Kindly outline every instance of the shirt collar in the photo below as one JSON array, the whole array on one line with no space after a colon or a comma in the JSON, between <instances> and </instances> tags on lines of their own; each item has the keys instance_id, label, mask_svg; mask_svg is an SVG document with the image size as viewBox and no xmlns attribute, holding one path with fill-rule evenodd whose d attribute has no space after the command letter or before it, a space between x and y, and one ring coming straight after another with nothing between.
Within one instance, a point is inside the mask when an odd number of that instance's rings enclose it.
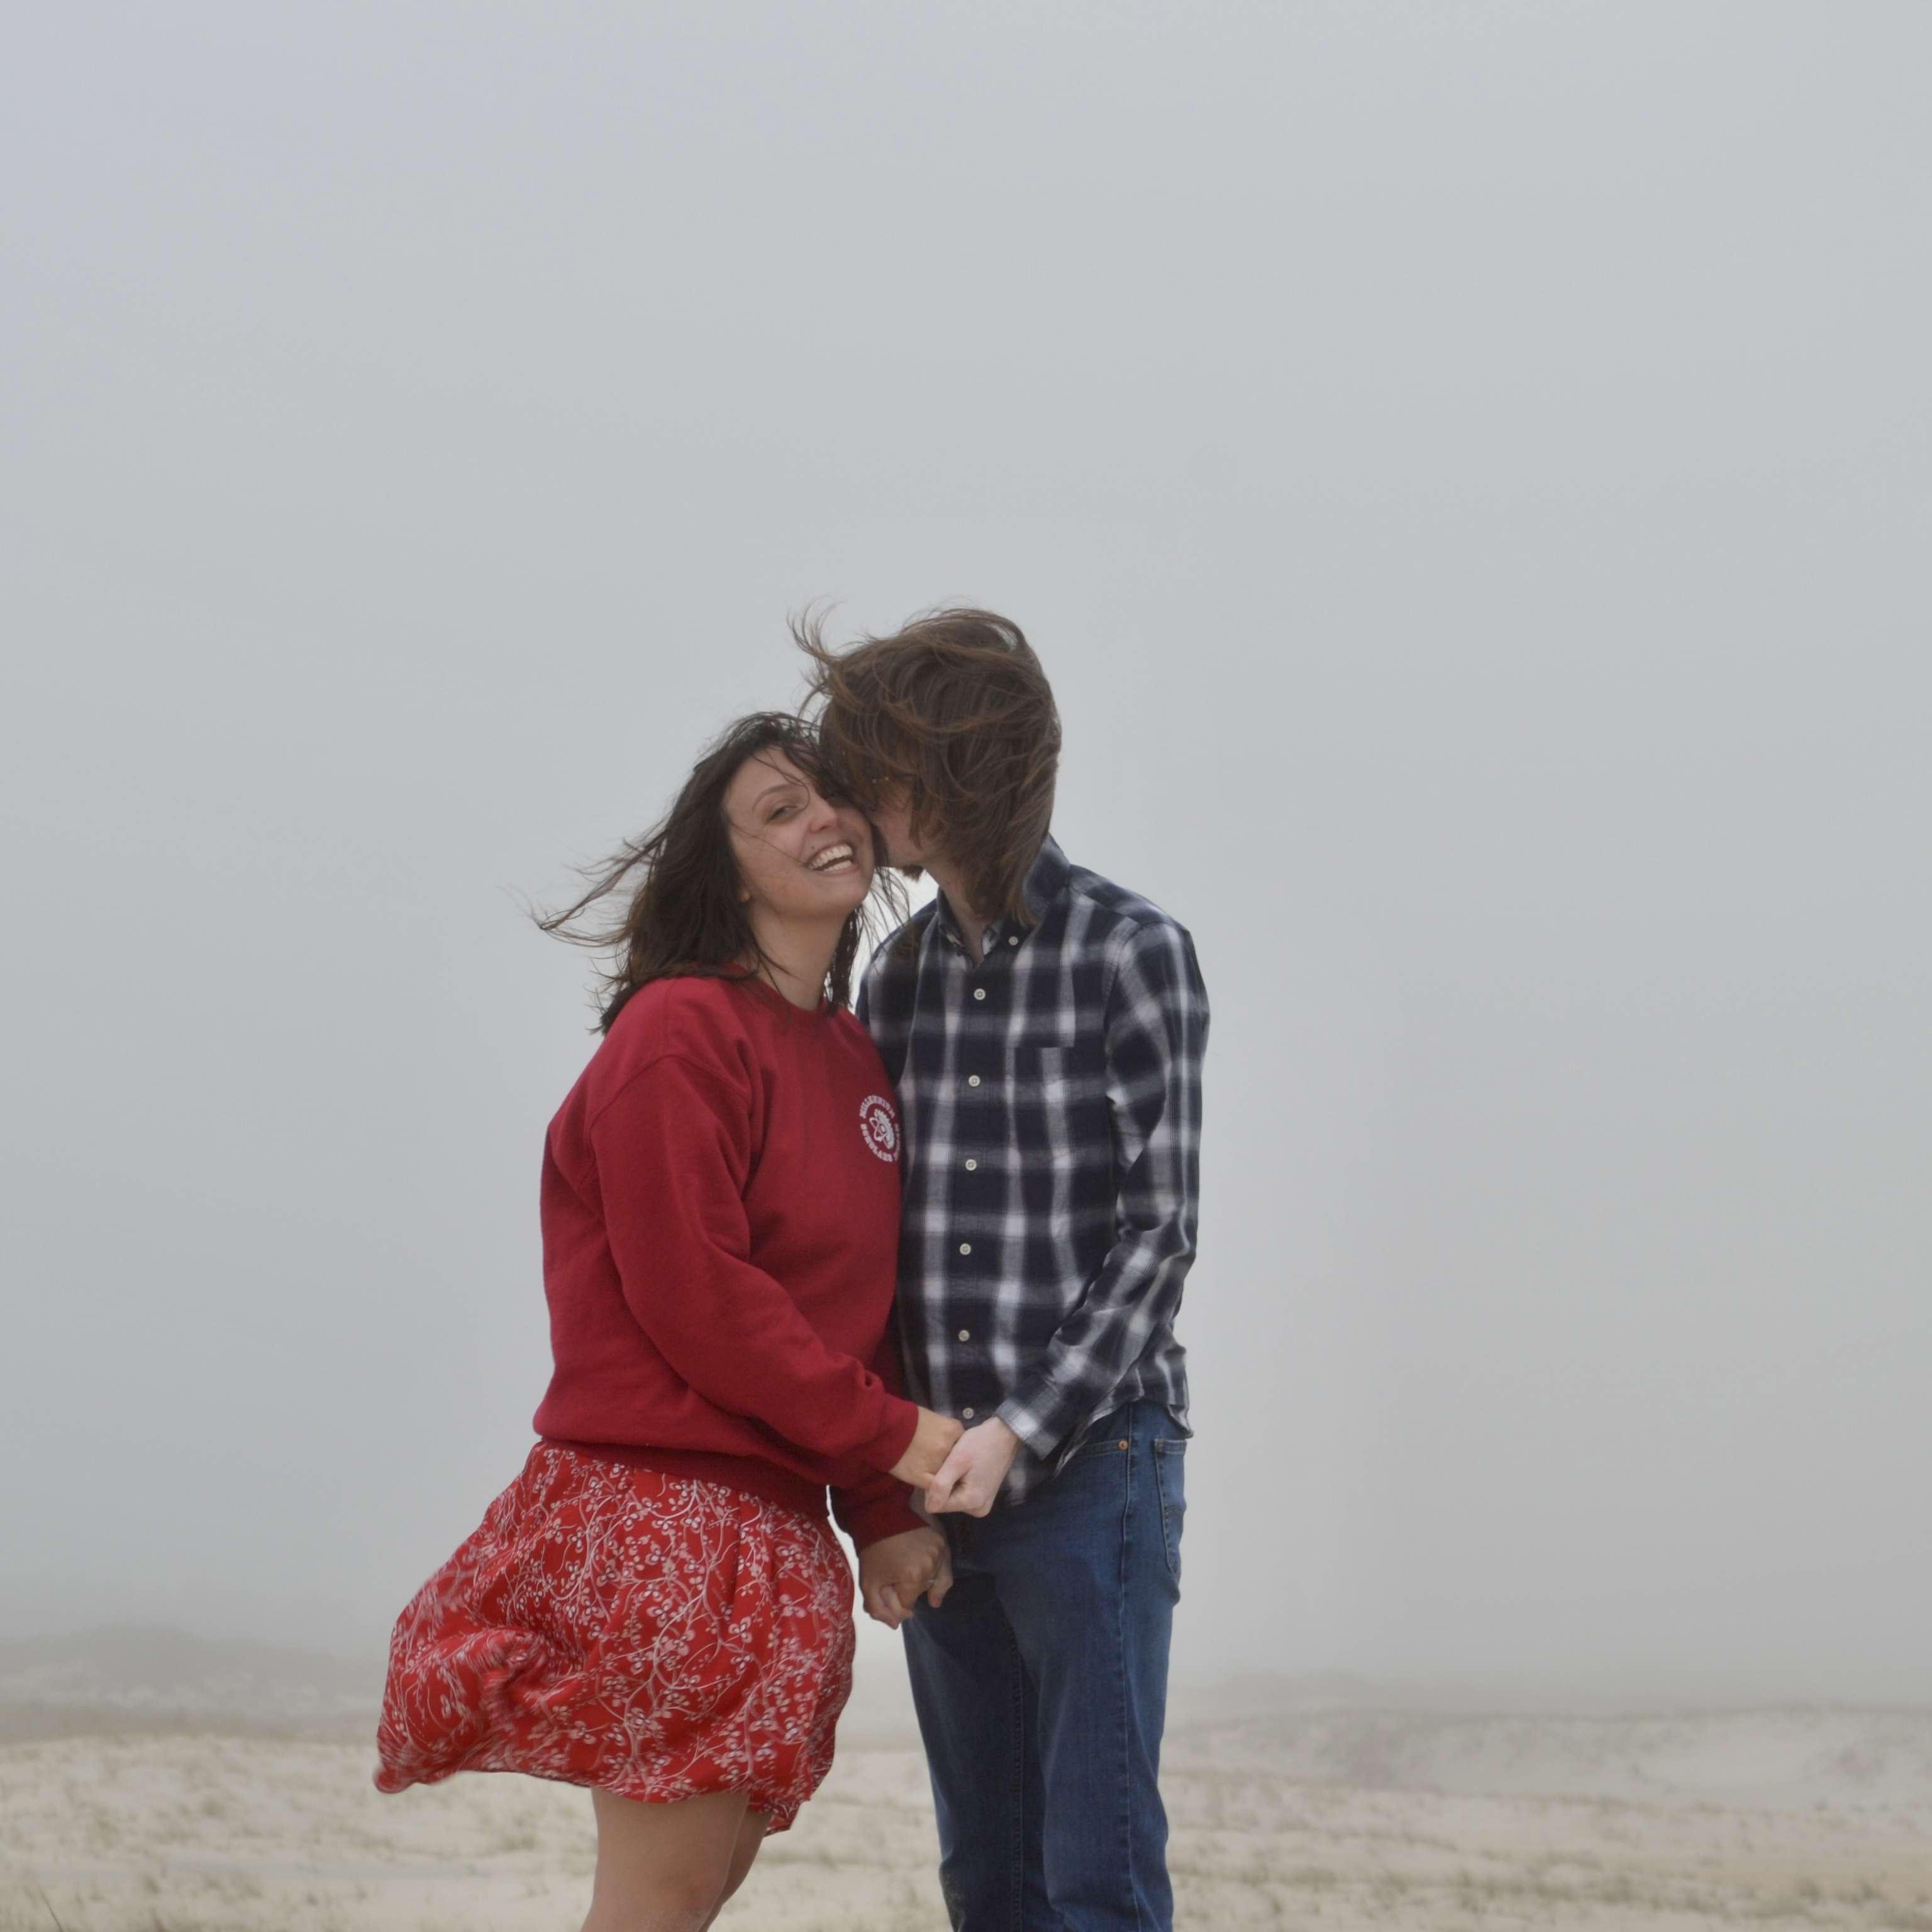
<instances>
[{"instance_id":1,"label":"shirt collar","mask_svg":"<svg viewBox=\"0 0 1932 1932\"><path fill-rule=\"evenodd\" d=\"M1046 840L1029 873L1025 889L1026 899L1036 920L1042 915L1048 906L1065 891L1070 880L1071 866L1056 842L1050 835Z\"/></svg>"},{"instance_id":2,"label":"shirt collar","mask_svg":"<svg viewBox=\"0 0 1932 1932\"><path fill-rule=\"evenodd\" d=\"M1070 880L1071 866L1056 842L1050 835L1045 841L1028 874L1024 889L1024 897L1036 924L1053 902L1065 890ZM952 907L942 891L937 901L936 925L943 939L956 947L964 948L959 928ZM1025 928L1011 918L1004 918L987 929L987 941L1024 932Z\"/></svg>"}]
</instances>

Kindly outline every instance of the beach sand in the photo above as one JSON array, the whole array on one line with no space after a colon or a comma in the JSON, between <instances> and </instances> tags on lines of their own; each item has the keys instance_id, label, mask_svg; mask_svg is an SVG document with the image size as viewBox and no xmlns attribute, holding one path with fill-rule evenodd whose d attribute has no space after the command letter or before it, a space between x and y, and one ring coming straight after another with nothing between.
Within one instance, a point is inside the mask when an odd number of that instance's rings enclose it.
<instances>
[{"instance_id":1,"label":"beach sand","mask_svg":"<svg viewBox=\"0 0 1932 1932\"><path fill-rule=\"evenodd\" d=\"M1562 1928L1631 1932L1747 1925L1932 1932L1932 1712L1799 1709L1635 1718L1450 1716L1384 1711L1298 1712L1181 1725L1170 1738L1166 1774L1179 1926L1352 1928ZM372 1790L369 1745L338 1737L102 1730L0 1745L0 1932L554 1932L575 1925L586 1904L593 1835L584 1793L515 1777L472 1775L387 1798ZM917 1750L865 1738L844 1747L832 1776L792 1832L773 1840L722 1925L842 1932L942 1932L931 1803Z\"/></svg>"}]
</instances>

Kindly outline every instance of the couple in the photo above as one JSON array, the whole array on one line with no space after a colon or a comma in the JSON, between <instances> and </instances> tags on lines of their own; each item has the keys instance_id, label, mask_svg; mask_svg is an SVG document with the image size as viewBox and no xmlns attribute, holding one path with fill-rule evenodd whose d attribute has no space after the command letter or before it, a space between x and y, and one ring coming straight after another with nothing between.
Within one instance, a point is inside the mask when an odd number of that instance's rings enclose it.
<instances>
[{"instance_id":1,"label":"couple","mask_svg":"<svg viewBox=\"0 0 1932 1932\"><path fill-rule=\"evenodd\" d=\"M825 1503L856 1546L865 1609L904 1637L938 1813L942 1892L959 1932L1164 1932L1172 1920L1157 1772L1184 1503L1187 1385L1174 1322L1194 1247L1205 998L1188 934L1150 904L1069 862L1048 834L1060 732L1050 687L1019 628L988 612L948 608L840 652L806 629L815 716L748 717L706 752L657 832L624 850L554 930L602 901L618 904L598 1048L548 1130L540 1204L554 1369L525 1469L398 1621L379 1739L384 1791L469 1770L524 1772L590 1788L598 1842L588 1932L692 1932L712 1922L771 1832L785 1830L827 1771L854 1654L851 1577ZM940 896L879 946L848 1011L865 911L883 868L933 874Z\"/></svg>"}]
</instances>

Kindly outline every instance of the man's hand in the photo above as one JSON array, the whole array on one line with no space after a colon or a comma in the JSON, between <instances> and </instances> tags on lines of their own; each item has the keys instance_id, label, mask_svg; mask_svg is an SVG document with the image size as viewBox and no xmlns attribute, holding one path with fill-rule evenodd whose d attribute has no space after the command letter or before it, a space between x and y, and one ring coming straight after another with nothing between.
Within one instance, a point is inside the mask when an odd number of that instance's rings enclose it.
<instances>
[{"instance_id":1,"label":"man's hand","mask_svg":"<svg viewBox=\"0 0 1932 1932\"><path fill-rule=\"evenodd\" d=\"M860 1584L866 1614L894 1630L914 1612L921 1594L936 1610L951 1587L952 1579L949 1547L945 1537L934 1528L924 1528L897 1534L867 1545L860 1553Z\"/></svg>"},{"instance_id":2,"label":"man's hand","mask_svg":"<svg viewBox=\"0 0 1932 1932\"><path fill-rule=\"evenodd\" d=\"M908 1447L889 1472L895 1479L914 1489L928 1487L947 1455L961 1437L962 1425L956 1420L920 1407L915 1432Z\"/></svg>"},{"instance_id":3,"label":"man's hand","mask_svg":"<svg viewBox=\"0 0 1932 1932\"><path fill-rule=\"evenodd\" d=\"M926 1506L928 1514L960 1511L980 1518L988 1514L1020 1444L1017 1435L996 1416L964 1432L928 1486Z\"/></svg>"}]
</instances>

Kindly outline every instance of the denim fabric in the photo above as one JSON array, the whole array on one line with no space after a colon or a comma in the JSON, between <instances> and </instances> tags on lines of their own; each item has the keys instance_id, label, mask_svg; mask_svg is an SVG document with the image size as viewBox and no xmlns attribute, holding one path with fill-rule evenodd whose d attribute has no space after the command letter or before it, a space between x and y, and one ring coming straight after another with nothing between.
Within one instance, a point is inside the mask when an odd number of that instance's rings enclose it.
<instances>
[{"instance_id":1,"label":"denim fabric","mask_svg":"<svg viewBox=\"0 0 1932 1932\"><path fill-rule=\"evenodd\" d=\"M1172 1906L1166 1864L1166 1820L1157 1785L1173 1610L1179 1598L1186 1442L1161 1405L1140 1401L1102 1419L1060 1473L1020 1505L1004 1505L985 1520L941 1517L952 1543L956 1582L939 1610L922 1606L905 1631L909 1670L938 1808L942 1888L955 1932L1171 1932Z\"/></svg>"}]
</instances>

